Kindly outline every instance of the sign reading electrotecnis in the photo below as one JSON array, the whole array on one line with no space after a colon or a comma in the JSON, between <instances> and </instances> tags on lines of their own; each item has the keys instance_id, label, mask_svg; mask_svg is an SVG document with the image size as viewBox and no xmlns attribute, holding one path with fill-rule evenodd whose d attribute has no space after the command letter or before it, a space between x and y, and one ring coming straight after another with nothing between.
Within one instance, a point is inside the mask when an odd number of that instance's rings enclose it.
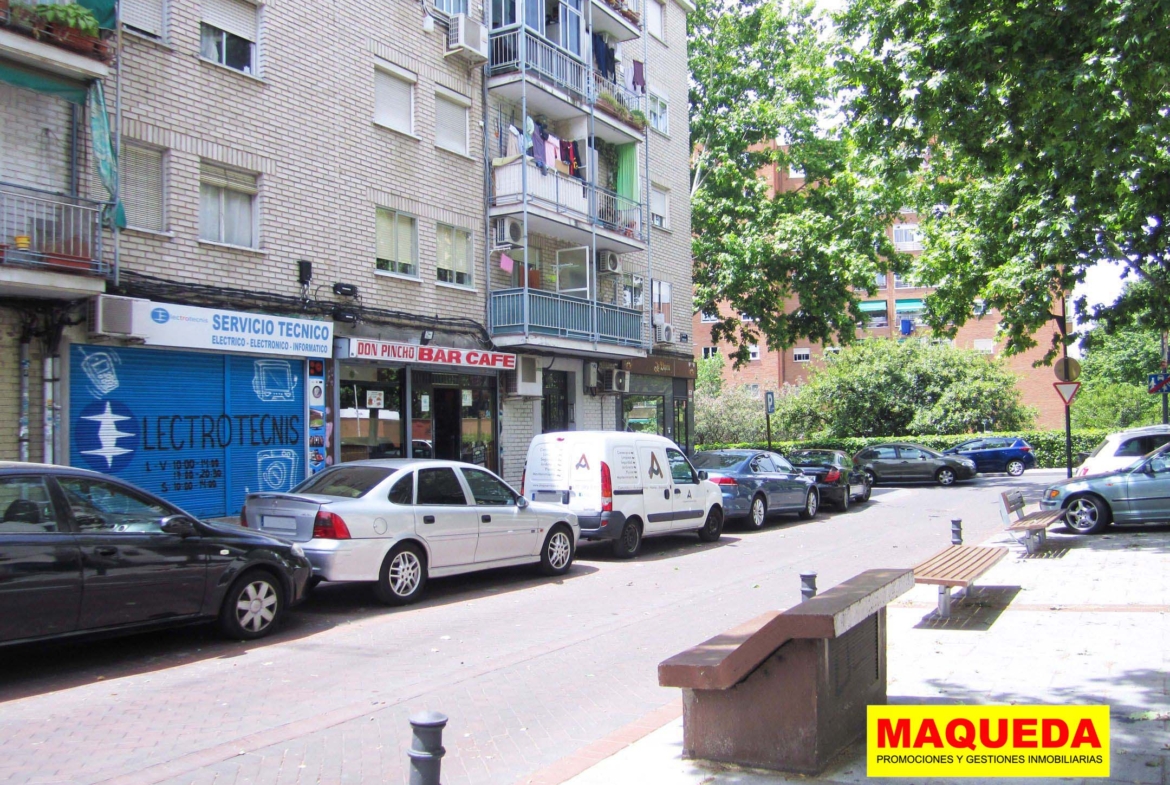
<instances>
[{"instance_id":1,"label":"sign reading electrotecnis","mask_svg":"<svg viewBox=\"0 0 1170 785\"><path fill-rule=\"evenodd\" d=\"M409 363L443 365L506 370L514 370L516 366L516 355L497 352L392 342L358 338L349 338L348 359L358 359L392 361Z\"/></svg>"},{"instance_id":2,"label":"sign reading electrotecnis","mask_svg":"<svg viewBox=\"0 0 1170 785\"><path fill-rule=\"evenodd\" d=\"M135 334L148 345L164 346L257 354L283 355L301 357L328 358L332 355L333 322L161 303L143 300L134 302L133 322Z\"/></svg>"}]
</instances>

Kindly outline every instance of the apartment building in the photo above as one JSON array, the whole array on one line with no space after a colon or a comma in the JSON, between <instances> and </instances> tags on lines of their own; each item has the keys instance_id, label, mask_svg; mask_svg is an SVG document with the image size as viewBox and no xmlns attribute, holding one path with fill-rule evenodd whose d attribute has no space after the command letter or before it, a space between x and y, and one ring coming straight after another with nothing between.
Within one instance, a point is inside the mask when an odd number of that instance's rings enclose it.
<instances>
[{"instance_id":1,"label":"apartment building","mask_svg":"<svg viewBox=\"0 0 1170 785\"><path fill-rule=\"evenodd\" d=\"M67 463L121 475L200 515L234 514L247 491L284 490L329 464L371 457L461 457L518 479L530 434L559 427L673 426L678 411L689 424L690 346L654 341L654 324L686 326L690 300L689 214L684 202L654 201L652 186L685 195L686 127L685 11L676 4L642 7L437 0L425 3L259 4L244 0L121 0L82 0L103 30L82 45L34 12L0 3L0 367L0 409L8 413L0 457ZM558 131L581 164L568 176L529 145L499 165L501 120L522 116ZM602 58L623 42L623 61L597 77L590 43L597 31ZM639 418L641 398L658 391L659 419ZM618 164L614 149L633 142L637 168ZM579 92L564 95L549 75L568 80ZM638 82L624 81L637 53ZM638 106L657 130L639 127Z\"/></svg>"}]
</instances>

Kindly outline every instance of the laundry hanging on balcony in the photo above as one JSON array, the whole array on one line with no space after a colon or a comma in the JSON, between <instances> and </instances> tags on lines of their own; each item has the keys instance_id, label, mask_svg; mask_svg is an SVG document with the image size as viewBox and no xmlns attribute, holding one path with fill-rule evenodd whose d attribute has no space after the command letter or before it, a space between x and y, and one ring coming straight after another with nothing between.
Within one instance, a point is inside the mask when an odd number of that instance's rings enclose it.
<instances>
[{"instance_id":1,"label":"laundry hanging on balcony","mask_svg":"<svg viewBox=\"0 0 1170 785\"><path fill-rule=\"evenodd\" d=\"M112 143L109 121L101 81L94 81L89 88L87 103L94 156L99 176L103 185L110 196L110 204L103 209L103 224L108 227L126 228L125 212L121 201L117 199L119 191L119 175L117 152Z\"/></svg>"},{"instance_id":2,"label":"laundry hanging on balcony","mask_svg":"<svg viewBox=\"0 0 1170 785\"><path fill-rule=\"evenodd\" d=\"M616 191L618 195L636 204L640 201L639 195L638 172L638 157L636 144L617 145L616 180Z\"/></svg>"}]
</instances>

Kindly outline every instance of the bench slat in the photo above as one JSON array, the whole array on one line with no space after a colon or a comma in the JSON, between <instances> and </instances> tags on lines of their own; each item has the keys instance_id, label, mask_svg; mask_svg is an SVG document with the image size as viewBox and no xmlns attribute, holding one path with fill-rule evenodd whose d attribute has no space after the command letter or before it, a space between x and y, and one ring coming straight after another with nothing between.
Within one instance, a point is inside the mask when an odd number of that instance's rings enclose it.
<instances>
[{"instance_id":1,"label":"bench slat","mask_svg":"<svg viewBox=\"0 0 1170 785\"><path fill-rule=\"evenodd\" d=\"M1036 511L1012 523L1008 528L1009 531L1044 529L1056 522L1060 520L1063 515L1063 511Z\"/></svg>"},{"instance_id":2,"label":"bench slat","mask_svg":"<svg viewBox=\"0 0 1170 785\"><path fill-rule=\"evenodd\" d=\"M915 583L957 587L967 587L1008 553L1008 549L1003 547L973 546L953 545L914 568Z\"/></svg>"}]
</instances>

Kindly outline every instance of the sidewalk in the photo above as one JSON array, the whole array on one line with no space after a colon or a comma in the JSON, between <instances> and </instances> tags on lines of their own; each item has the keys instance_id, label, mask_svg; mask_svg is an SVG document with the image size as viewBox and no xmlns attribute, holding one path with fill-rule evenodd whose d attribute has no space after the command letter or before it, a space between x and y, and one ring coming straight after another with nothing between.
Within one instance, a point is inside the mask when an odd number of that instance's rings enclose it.
<instances>
[{"instance_id":1,"label":"sidewalk","mask_svg":"<svg viewBox=\"0 0 1170 785\"><path fill-rule=\"evenodd\" d=\"M1085 782L1170 784L1170 527L1125 527L1093 538L1050 532L1047 550L1030 558L1008 534L995 537L983 544L1009 545L1011 553L981 579L971 599L956 603L949 621L936 618L936 587L917 586L888 608L888 695L891 703L1069 704L1086 703L1111 705L1112 762L1110 779ZM865 780L864 740L852 746L817 779L682 760L682 719L678 718L632 743L567 782L573 785L681 785L811 783L856 783Z\"/></svg>"}]
</instances>

